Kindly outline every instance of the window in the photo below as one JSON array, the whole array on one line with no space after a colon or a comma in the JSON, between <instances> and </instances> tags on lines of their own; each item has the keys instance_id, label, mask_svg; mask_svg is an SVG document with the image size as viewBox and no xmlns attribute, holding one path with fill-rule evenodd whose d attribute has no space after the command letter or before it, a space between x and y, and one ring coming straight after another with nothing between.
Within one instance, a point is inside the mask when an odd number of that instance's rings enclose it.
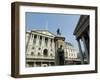
<instances>
[{"instance_id":1,"label":"window","mask_svg":"<svg viewBox=\"0 0 100 80\"><path fill-rule=\"evenodd\" d=\"M52 52L50 55L51 56L53 56Z\"/></svg>"},{"instance_id":2,"label":"window","mask_svg":"<svg viewBox=\"0 0 100 80\"><path fill-rule=\"evenodd\" d=\"M38 52L38 56L41 56L40 52Z\"/></svg>"},{"instance_id":3,"label":"window","mask_svg":"<svg viewBox=\"0 0 100 80\"><path fill-rule=\"evenodd\" d=\"M42 36L40 36L39 44L41 47L42 40Z\"/></svg>"},{"instance_id":4,"label":"window","mask_svg":"<svg viewBox=\"0 0 100 80\"><path fill-rule=\"evenodd\" d=\"M41 50L41 48L38 48L38 50Z\"/></svg>"},{"instance_id":5,"label":"window","mask_svg":"<svg viewBox=\"0 0 100 80\"><path fill-rule=\"evenodd\" d=\"M35 46L36 43L37 35L34 35L33 45L34 44Z\"/></svg>"},{"instance_id":6,"label":"window","mask_svg":"<svg viewBox=\"0 0 100 80\"><path fill-rule=\"evenodd\" d=\"M34 55L34 52L31 52L31 55Z\"/></svg>"},{"instance_id":7,"label":"window","mask_svg":"<svg viewBox=\"0 0 100 80\"><path fill-rule=\"evenodd\" d=\"M37 38L37 35L34 35L34 38Z\"/></svg>"},{"instance_id":8,"label":"window","mask_svg":"<svg viewBox=\"0 0 100 80\"><path fill-rule=\"evenodd\" d=\"M45 44L47 47L48 43L48 38L45 38Z\"/></svg>"},{"instance_id":9,"label":"window","mask_svg":"<svg viewBox=\"0 0 100 80\"><path fill-rule=\"evenodd\" d=\"M43 54L44 56L48 56L48 50L46 49L44 49Z\"/></svg>"}]
</instances>

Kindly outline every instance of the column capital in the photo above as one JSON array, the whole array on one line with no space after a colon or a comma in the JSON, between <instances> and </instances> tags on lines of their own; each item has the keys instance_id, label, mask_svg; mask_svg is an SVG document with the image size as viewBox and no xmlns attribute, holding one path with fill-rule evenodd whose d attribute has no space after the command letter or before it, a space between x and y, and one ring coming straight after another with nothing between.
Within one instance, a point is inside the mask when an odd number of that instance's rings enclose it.
<instances>
[{"instance_id":1,"label":"column capital","mask_svg":"<svg viewBox=\"0 0 100 80\"><path fill-rule=\"evenodd\" d=\"M76 38L77 41L80 41L80 38Z\"/></svg>"}]
</instances>

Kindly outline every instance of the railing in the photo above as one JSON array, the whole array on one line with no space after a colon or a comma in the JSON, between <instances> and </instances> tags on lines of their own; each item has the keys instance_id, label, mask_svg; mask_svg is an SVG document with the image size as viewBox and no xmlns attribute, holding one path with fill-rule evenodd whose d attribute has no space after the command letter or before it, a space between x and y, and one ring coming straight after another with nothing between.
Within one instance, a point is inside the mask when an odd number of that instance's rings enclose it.
<instances>
[{"instance_id":1,"label":"railing","mask_svg":"<svg viewBox=\"0 0 100 80\"><path fill-rule=\"evenodd\" d=\"M72 61L70 60L75 61L81 61L81 59L77 58L65 58L66 61ZM87 61L87 59L84 59L84 61Z\"/></svg>"},{"instance_id":2,"label":"railing","mask_svg":"<svg viewBox=\"0 0 100 80\"><path fill-rule=\"evenodd\" d=\"M55 59L55 57L53 56L45 56L39 55L41 56L35 55L28 54L27 53L26 58L39 59Z\"/></svg>"},{"instance_id":3,"label":"railing","mask_svg":"<svg viewBox=\"0 0 100 80\"><path fill-rule=\"evenodd\" d=\"M55 56L45 56L39 55L41 56L28 54L27 53L26 58L35 59L49 59L50 60L55 59ZM81 60L77 58L72 58L74 59L70 58L65 58L65 60L69 61L73 60L71 61L81 61ZM87 59L83 60L86 61L86 60Z\"/></svg>"},{"instance_id":4,"label":"railing","mask_svg":"<svg viewBox=\"0 0 100 80\"><path fill-rule=\"evenodd\" d=\"M77 61L81 59L73 58L65 58L65 60L73 60Z\"/></svg>"}]
</instances>

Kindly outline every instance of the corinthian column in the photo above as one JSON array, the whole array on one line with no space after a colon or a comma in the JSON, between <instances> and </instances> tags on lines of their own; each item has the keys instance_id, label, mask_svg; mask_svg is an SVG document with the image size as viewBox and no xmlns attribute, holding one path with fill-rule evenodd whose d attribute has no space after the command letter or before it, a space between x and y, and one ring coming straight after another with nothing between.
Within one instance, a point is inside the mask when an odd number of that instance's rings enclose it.
<instances>
[{"instance_id":1,"label":"corinthian column","mask_svg":"<svg viewBox=\"0 0 100 80\"><path fill-rule=\"evenodd\" d=\"M79 50L79 52L81 60L81 64L84 64L84 60L82 50L80 42L80 39L77 39Z\"/></svg>"},{"instance_id":2,"label":"corinthian column","mask_svg":"<svg viewBox=\"0 0 100 80\"><path fill-rule=\"evenodd\" d=\"M82 40L84 45L86 58L87 58L87 63L89 63L89 59L88 50L86 45L86 41L84 37L85 36L82 36Z\"/></svg>"}]
</instances>

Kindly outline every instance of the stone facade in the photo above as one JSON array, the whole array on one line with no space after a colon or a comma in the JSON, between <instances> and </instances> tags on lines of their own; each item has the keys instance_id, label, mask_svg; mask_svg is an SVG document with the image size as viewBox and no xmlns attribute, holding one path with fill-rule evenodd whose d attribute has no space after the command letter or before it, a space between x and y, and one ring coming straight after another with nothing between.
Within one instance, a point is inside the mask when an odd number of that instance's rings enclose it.
<instances>
[{"instance_id":1,"label":"stone facade","mask_svg":"<svg viewBox=\"0 0 100 80\"><path fill-rule=\"evenodd\" d=\"M66 44L65 48L66 46L65 50L67 54L66 53L66 57L70 59L74 59L77 58L77 54L78 52L77 51L71 43L66 42Z\"/></svg>"},{"instance_id":2,"label":"stone facade","mask_svg":"<svg viewBox=\"0 0 100 80\"><path fill-rule=\"evenodd\" d=\"M59 48L61 44L63 47L64 51L64 55L66 59L65 60L65 65L66 63L66 62L69 58L70 60L72 59L76 59L77 57L77 52L74 48L70 42L68 45L68 41L66 44L65 40L64 42L65 38L61 36L58 36L46 30L33 30L29 32L26 32L26 66L29 67L34 67L32 66L36 67L40 66L44 67L49 66L53 66L57 64L57 57L56 59L57 53L56 55L57 48Z\"/></svg>"}]
</instances>

